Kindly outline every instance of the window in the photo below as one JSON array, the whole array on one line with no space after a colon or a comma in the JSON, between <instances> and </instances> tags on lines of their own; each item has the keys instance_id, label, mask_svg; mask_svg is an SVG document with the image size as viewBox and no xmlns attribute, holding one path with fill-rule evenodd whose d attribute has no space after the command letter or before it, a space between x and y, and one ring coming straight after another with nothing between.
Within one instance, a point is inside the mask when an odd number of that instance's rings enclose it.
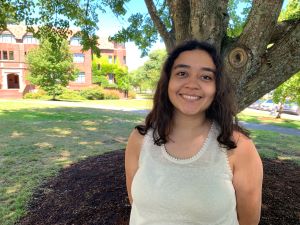
<instances>
[{"instance_id":1,"label":"window","mask_svg":"<svg viewBox=\"0 0 300 225\"><path fill-rule=\"evenodd\" d=\"M14 60L14 52L13 51L9 51L9 60Z\"/></svg>"},{"instance_id":2,"label":"window","mask_svg":"<svg viewBox=\"0 0 300 225\"><path fill-rule=\"evenodd\" d=\"M38 39L35 38L31 35L26 35L25 37L24 35L23 42L23 43L28 44L39 44L39 43Z\"/></svg>"},{"instance_id":3,"label":"window","mask_svg":"<svg viewBox=\"0 0 300 225\"><path fill-rule=\"evenodd\" d=\"M114 65L116 63L117 57L118 56L114 56Z\"/></svg>"},{"instance_id":4,"label":"window","mask_svg":"<svg viewBox=\"0 0 300 225\"><path fill-rule=\"evenodd\" d=\"M2 50L4 51L0 51L0 60L14 60L14 51L10 51Z\"/></svg>"},{"instance_id":5,"label":"window","mask_svg":"<svg viewBox=\"0 0 300 225\"><path fill-rule=\"evenodd\" d=\"M123 63L126 64L126 56L123 56Z\"/></svg>"},{"instance_id":6,"label":"window","mask_svg":"<svg viewBox=\"0 0 300 225\"><path fill-rule=\"evenodd\" d=\"M70 41L70 45L75 46L80 46L81 44L80 45L81 39L80 37L72 37Z\"/></svg>"},{"instance_id":7,"label":"window","mask_svg":"<svg viewBox=\"0 0 300 225\"><path fill-rule=\"evenodd\" d=\"M3 43L16 43L16 41L13 35L9 34L1 34L0 37L0 42Z\"/></svg>"},{"instance_id":8,"label":"window","mask_svg":"<svg viewBox=\"0 0 300 225\"><path fill-rule=\"evenodd\" d=\"M85 73L84 72L80 72L78 75L78 76L75 81L77 83L85 83Z\"/></svg>"},{"instance_id":9,"label":"window","mask_svg":"<svg viewBox=\"0 0 300 225\"><path fill-rule=\"evenodd\" d=\"M84 61L84 54L80 53L77 53L73 54L73 62L78 63L83 63Z\"/></svg>"},{"instance_id":10,"label":"window","mask_svg":"<svg viewBox=\"0 0 300 225\"><path fill-rule=\"evenodd\" d=\"M109 63L112 63L112 56L110 54L108 58L109 59Z\"/></svg>"},{"instance_id":11,"label":"window","mask_svg":"<svg viewBox=\"0 0 300 225\"><path fill-rule=\"evenodd\" d=\"M7 51L3 51L2 54L3 52L3 60L8 60L8 55Z\"/></svg>"},{"instance_id":12,"label":"window","mask_svg":"<svg viewBox=\"0 0 300 225\"><path fill-rule=\"evenodd\" d=\"M113 74L108 74L108 80L110 84L115 83L114 76Z\"/></svg>"}]
</instances>

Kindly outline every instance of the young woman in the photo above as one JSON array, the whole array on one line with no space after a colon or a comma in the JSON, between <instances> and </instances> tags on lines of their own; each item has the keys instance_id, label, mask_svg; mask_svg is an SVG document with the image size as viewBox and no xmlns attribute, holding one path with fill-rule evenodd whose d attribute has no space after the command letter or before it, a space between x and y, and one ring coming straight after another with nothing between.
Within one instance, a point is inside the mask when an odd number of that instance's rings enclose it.
<instances>
[{"instance_id":1,"label":"young woman","mask_svg":"<svg viewBox=\"0 0 300 225\"><path fill-rule=\"evenodd\" d=\"M152 110L146 118L145 125L140 125L135 128L129 138L125 153L126 182L129 200L132 206L130 218L130 225L201 225L258 225L260 216L263 171L261 160L252 141L248 136L248 133L237 125L235 108L232 100L231 87L225 75L221 73L221 63L214 47L206 43L193 40L184 43L173 50L166 59L154 97L154 105Z\"/></svg>"}]
</instances>

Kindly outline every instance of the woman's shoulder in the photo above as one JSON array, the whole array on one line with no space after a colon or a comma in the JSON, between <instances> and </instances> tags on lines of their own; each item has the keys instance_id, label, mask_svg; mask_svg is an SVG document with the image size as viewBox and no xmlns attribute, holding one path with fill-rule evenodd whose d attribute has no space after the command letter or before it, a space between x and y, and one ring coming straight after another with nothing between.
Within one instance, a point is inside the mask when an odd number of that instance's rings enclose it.
<instances>
[{"instance_id":1,"label":"woman's shoulder","mask_svg":"<svg viewBox=\"0 0 300 225\"><path fill-rule=\"evenodd\" d=\"M241 132L237 131L234 131L233 134L233 138L235 142L237 147L234 149L233 150L233 156L235 164L236 165L243 165L246 161L247 163L251 162L255 162L258 163L262 160L260 158L257 150L254 143L251 138L247 137L246 135Z\"/></svg>"},{"instance_id":2,"label":"woman's shoulder","mask_svg":"<svg viewBox=\"0 0 300 225\"><path fill-rule=\"evenodd\" d=\"M142 135L135 127L135 130L134 128L129 136L127 145L126 150L128 152L131 154L135 155L139 155L140 151L142 147L145 136L146 135Z\"/></svg>"}]
</instances>

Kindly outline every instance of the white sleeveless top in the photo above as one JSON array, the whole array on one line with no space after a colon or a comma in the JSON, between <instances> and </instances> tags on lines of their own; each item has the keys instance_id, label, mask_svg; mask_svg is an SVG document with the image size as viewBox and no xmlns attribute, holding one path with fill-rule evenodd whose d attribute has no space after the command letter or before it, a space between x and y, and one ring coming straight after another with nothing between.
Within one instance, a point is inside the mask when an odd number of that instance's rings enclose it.
<instances>
[{"instance_id":1,"label":"white sleeveless top","mask_svg":"<svg viewBox=\"0 0 300 225\"><path fill-rule=\"evenodd\" d=\"M219 130L213 122L207 138L198 153L192 157L187 159L177 159L168 154L164 146L158 146L154 144L151 130L145 135L139 159L139 167L133 179L131 189L133 201L130 218L130 225L239 225L237 218L236 207L236 200L235 191L232 182L232 173L227 156L226 149L220 147L217 141Z\"/></svg>"}]
</instances>

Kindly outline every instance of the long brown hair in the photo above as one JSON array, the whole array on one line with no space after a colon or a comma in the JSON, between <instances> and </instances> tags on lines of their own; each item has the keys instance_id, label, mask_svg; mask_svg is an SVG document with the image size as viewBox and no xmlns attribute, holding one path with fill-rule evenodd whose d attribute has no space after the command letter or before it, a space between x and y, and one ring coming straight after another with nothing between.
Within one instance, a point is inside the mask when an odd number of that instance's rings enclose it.
<instances>
[{"instance_id":1,"label":"long brown hair","mask_svg":"<svg viewBox=\"0 0 300 225\"><path fill-rule=\"evenodd\" d=\"M232 135L234 130L237 130L249 137L249 132L238 125L238 121L236 116L237 110L234 99L233 88L229 78L224 74L222 72L222 64L219 56L215 48L211 44L194 40L190 40L179 45L171 52L169 54L164 64L157 86L154 96L153 108L147 116L145 120L145 125L139 125L135 128L144 136L151 127L153 130L153 135L154 143L157 145L165 144L168 140L171 129L174 107L170 101L168 94L168 87L171 74L171 70L176 59L182 52L193 50L202 50L207 52L211 57L216 67L216 93L212 103L206 112L206 118L216 121L220 128L220 133L217 139L219 143L225 146L228 150L231 149L236 148L236 144L233 140Z\"/></svg>"}]
</instances>

